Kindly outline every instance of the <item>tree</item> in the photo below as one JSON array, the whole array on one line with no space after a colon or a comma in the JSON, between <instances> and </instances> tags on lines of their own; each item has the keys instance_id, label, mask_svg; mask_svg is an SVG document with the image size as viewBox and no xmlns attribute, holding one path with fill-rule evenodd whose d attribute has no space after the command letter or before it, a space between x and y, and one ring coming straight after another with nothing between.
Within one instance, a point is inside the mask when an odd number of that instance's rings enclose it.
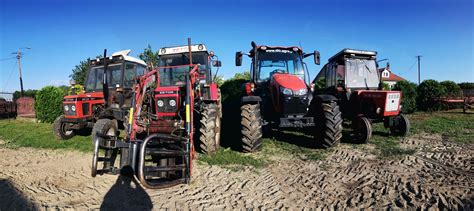
<instances>
[{"instance_id":1,"label":"tree","mask_svg":"<svg viewBox=\"0 0 474 211\"><path fill-rule=\"evenodd\" d=\"M461 95L461 89L459 85L452 81L447 80L440 83L444 88L446 92L445 95L447 97L460 97Z\"/></svg>"},{"instance_id":2,"label":"tree","mask_svg":"<svg viewBox=\"0 0 474 211\"><path fill-rule=\"evenodd\" d=\"M24 91L24 97L30 97L35 98L36 96L36 94L38 90L33 90L29 89ZM13 94L13 101L15 101L21 97L21 92L19 91L15 91Z\"/></svg>"},{"instance_id":3,"label":"tree","mask_svg":"<svg viewBox=\"0 0 474 211\"><path fill-rule=\"evenodd\" d=\"M79 84L84 86L86 81L87 75L90 68L90 66L89 61L88 63L89 58L87 59L82 61L77 65L75 67L72 71L72 74L68 76L72 79L75 80L76 84Z\"/></svg>"},{"instance_id":4,"label":"tree","mask_svg":"<svg viewBox=\"0 0 474 211\"><path fill-rule=\"evenodd\" d=\"M405 113L413 113L416 109L416 100L417 94L416 90L417 88L416 84L408 81L403 80L405 81L398 81L395 85L393 89L394 90L401 91L402 93L402 100L401 104L402 106L401 110Z\"/></svg>"},{"instance_id":5,"label":"tree","mask_svg":"<svg viewBox=\"0 0 474 211\"><path fill-rule=\"evenodd\" d=\"M242 73L237 73L230 79L234 79L238 80L236 79L250 80L250 73L249 71L245 71Z\"/></svg>"},{"instance_id":6,"label":"tree","mask_svg":"<svg viewBox=\"0 0 474 211\"><path fill-rule=\"evenodd\" d=\"M426 80L421 83L417 88L417 96L416 100L417 102L417 106L420 110L427 111L437 111L442 109L443 107L442 103L440 103L439 99L444 96L446 92L444 88L440 83L435 80Z\"/></svg>"},{"instance_id":7,"label":"tree","mask_svg":"<svg viewBox=\"0 0 474 211\"><path fill-rule=\"evenodd\" d=\"M159 60L158 51L154 53L150 45L148 45L147 48L144 49L144 52L139 55L139 58L143 60L148 66L153 67L151 68L157 67Z\"/></svg>"},{"instance_id":8,"label":"tree","mask_svg":"<svg viewBox=\"0 0 474 211\"><path fill-rule=\"evenodd\" d=\"M222 75L217 75L216 77L215 75L214 82L218 84L219 87L222 86L225 81L226 80L224 80Z\"/></svg>"}]
</instances>

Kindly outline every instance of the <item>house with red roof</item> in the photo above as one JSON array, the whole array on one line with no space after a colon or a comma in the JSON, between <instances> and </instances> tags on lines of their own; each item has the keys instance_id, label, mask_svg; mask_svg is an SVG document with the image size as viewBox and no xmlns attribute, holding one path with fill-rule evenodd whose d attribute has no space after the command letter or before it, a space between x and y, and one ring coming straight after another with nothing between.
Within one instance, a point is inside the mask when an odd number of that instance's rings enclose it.
<instances>
[{"instance_id":1,"label":"house with red roof","mask_svg":"<svg viewBox=\"0 0 474 211\"><path fill-rule=\"evenodd\" d=\"M381 81L388 84L390 87L391 89L398 81L402 81L407 80L397 75L390 70L390 65L388 62L387 65L385 68L380 68L379 70L381 78Z\"/></svg>"}]
</instances>

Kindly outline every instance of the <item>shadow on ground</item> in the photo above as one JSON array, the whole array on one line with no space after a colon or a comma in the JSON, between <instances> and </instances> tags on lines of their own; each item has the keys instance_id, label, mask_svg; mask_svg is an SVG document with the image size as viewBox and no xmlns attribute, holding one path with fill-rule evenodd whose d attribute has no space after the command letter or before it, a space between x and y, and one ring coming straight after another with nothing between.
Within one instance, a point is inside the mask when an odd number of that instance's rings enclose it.
<instances>
[{"instance_id":1,"label":"shadow on ground","mask_svg":"<svg viewBox=\"0 0 474 211\"><path fill-rule=\"evenodd\" d=\"M116 182L106 194L99 210L152 210L153 206L152 202L150 197L140 185L138 181L133 176L133 171L131 167L125 167L121 169L121 173Z\"/></svg>"},{"instance_id":2,"label":"shadow on ground","mask_svg":"<svg viewBox=\"0 0 474 211\"><path fill-rule=\"evenodd\" d=\"M8 180L4 179L0 179L0 210L36 210L38 209L37 205L32 202L27 198L21 192L15 188L13 184Z\"/></svg>"}]
</instances>

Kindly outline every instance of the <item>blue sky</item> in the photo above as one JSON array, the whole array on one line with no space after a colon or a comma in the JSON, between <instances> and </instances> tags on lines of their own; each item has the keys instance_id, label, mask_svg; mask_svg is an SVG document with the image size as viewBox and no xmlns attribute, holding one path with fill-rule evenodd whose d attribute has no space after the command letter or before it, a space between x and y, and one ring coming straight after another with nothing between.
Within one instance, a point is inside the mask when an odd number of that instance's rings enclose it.
<instances>
[{"instance_id":1,"label":"blue sky","mask_svg":"<svg viewBox=\"0 0 474 211\"><path fill-rule=\"evenodd\" d=\"M343 48L352 48L374 50L378 51L380 59L388 58L394 72L412 81L417 82L416 55L422 55L422 79L453 80L457 82L474 81L473 34L473 4L471 0L389 0L383 1L367 0L353 1L345 0L323 1L219 1L215 0L201 1L80 1L50 0L44 1L0 0L0 59L8 58L20 47L29 46L32 50L27 50L22 62L24 89L38 89L46 85L62 85L68 83L71 70L81 60L101 54L105 47L111 52L123 49L132 49L132 55L137 56L149 43L155 51L158 47L186 44L186 38L191 37L194 43L204 43L217 54L224 64L219 71L227 78L248 69L250 61L246 58L242 67L236 67L234 63L235 52L240 50L249 51L252 39L259 44L272 45L302 45L303 49L309 52L315 49L320 50L323 62ZM0 91L13 91L19 89L18 74L15 59L0 60ZM310 74L314 77L321 67L315 65L308 59Z\"/></svg>"}]
</instances>

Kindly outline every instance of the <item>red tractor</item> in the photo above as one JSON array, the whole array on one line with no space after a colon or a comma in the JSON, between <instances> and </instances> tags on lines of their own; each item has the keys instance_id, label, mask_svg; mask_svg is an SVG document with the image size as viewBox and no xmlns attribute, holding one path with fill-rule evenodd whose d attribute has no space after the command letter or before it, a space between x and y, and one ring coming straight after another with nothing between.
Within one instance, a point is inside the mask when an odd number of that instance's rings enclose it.
<instances>
[{"instance_id":1,"label":"red tractor","mask_svg":"<svg viewBox=\"0 0 474 211\"><path fill-rule=\"evenodd\" d=\"M384 126L390 129L391 133L395 135L407 135L410 128L409 120L404 115L400 113L400 104L403 94L399 91L383 91L380 73L378 71L376 59L377 52L348 49L344 49L332 57L331 57L314 80L313 83L321 88L315 91L315 95L331 95L337 98L344 119L351 120L352 124L354 138L361 143L365 143L370 140L372 133L372 123L379 122L384 122Z\"/></svg>"},{"instance_id":2,"label":"red tractor","mask_svg":"<svg viewBox=\"0 0 474 211\"><path fill-rule=\"evenodd\" d=\"M195 156L195 145L199 145L202 151L206 153L214 153L219 146L220 138L220 112L221 108L219 90L212 77L211 65L219 67L221 63L217 60L212 60L214 57L213 52L209 53L204 44L192 45L188 39L188 46L168 47L159 49L159 66L137 79L132 98L129 114L127 132L124 138L119 138L113 131L114 124L110 122L94 140L94 150L92 168L92 176L105 173L112 174L117 174L124 169L131 169L143 185L148 188L164 188L183 183L189 183L192 169L192 161ZM120 154L120 164L115 164L116 156Z\"/></svg>"},{"instance_id":3,"label":"red tractor","mask_svg":"<svg viewBox=\"0 0 474 211\"><path fill-rule=\"evenodd\" d=\"M320 64L319 52L304 53L300 47L259 46L252 42L252 50L247 54L252 60L250 72L251 80L243 85L241 104L241 123L242 147L244 152L253 152L260 149L263 132L275 129L297 129L306 128L306 132L315 137L315 143L319 142L324 146L328 147L338 143L342 136L342 120L336 98L330 95L323 95L313 96L308 70L302 59L313 55L315 64ZM244 53L236 52L236 66L241 66Z\"/></svg>"},{"instance_id":4,"label":"red tractor","mask_svg":"<svg viewBox=\"0 0 474 211\"><path fill-rule=\"evenodd\" d=\"M89 61L90 68L85 85L85 93L78 93L71 95L65 96L63 102L63 114L56 119L54 123L54 132L57 137L64 140L73 137L77 131L93 128L96 122L102 119L113 119L116 126L123 128L121 123L126 122L125 118L129 108L133 83L136 76L143 75L147 66L145 62L139 59L129 56L130 50L125 50L114 53L109 57L100 58ZM103 85L104 75L104 69L106 69L107 75L107 82ZM95 132L98 128L93 129Z\"/></svg>"}]
</instances>

